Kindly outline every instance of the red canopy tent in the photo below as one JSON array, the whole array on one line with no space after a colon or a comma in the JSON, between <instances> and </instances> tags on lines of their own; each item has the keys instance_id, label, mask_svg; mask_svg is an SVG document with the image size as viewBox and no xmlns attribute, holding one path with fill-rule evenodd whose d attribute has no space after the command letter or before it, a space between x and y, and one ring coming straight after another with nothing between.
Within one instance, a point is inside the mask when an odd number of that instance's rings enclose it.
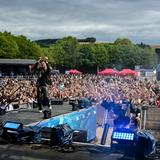
<instances>
[{"instance_id":1,"label":"red canopy tent","mask_svg":"<svg viewBox=\"0 0 160 160\"><path fill-rule=\"evenodd\" d=\"M98 75L118 75L120 73L118 71L110 68L108 69L103 70L99 72L98 71Z\"/></svg>"},{"instance_id":2,"label":"red canopy tent","mask_svg":"<svg viewBox=\"0 0 160 160\"><path fill-rule=\"evenodd\" d=\"M129 69L124 69L118 73L120 74L118 75L124 76L128 75L133 76L138 76L138 73L136 71Z\"/></svg>"},{"instance_id":3,"label":"red canopy tent","mask_svg":"<svg viewBox=\"0 0 160 160\"><path fill-rule=\"evenodd\" d=\"M71 69L70 71L69 69L69 74L81 74L81 72L75 69Z\"/></svg>"}]
</instances>

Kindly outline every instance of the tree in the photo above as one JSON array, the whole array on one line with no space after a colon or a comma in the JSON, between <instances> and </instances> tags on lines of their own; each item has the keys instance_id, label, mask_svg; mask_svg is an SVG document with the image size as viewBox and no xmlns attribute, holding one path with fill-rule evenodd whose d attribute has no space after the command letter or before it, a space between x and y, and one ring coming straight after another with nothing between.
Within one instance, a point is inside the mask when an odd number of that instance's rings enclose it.
<instances>
[{"instance_id":1,"label":"tree","mask_svg":"<svg viewBox=\"0 0 160 160\"><path fill-rule=\"evenodd\" d=\"M93 70L94 70L94 63L95 65L94 60L94 48L93 44L80 44L79 47L80 58L79 60L80 64L79 65L81 66L79 66L81 70L85 73L85 72L89 72Z\"/></svg>"},{"instance_id":2,"label":"tree","mask_svg":"<svg viewBox=\"0 0 160 160\"><path fill-rule=\"evenodd\" d=\"M97 71L98 73L99 69L100 68L104 68L106 65L109 59L109 56L107 51L105 47L104 48L104 44L100 43L102 44L95 44L94 47L94 64L96 65Z\"/></svg>"},{"instance_id":3,"label":"tree","mask_svg":"<svg viewBox=\"0 0 160 160\"><path fill-rule=\"evenodd\" d=\"M141 48L140 46L139 50L140 48L140 55L139 53L140 63L142 65L155 65L155 59L156 55L154 49L150 48L152 47L147 47Z\"/></svg>"},{"instance_id":4,"label":"tree","mask_svg":"<svg viewBox=\"0 0 160 160\"><path fill-rule=\"evenodd\" d=\"M16 43L12 37L8 32L8 35L6 31L5 34L0 33L0 58L16 58L17 53L18 51L18 47Z\"/></svg>"},{"instance_id":5,"label":"tree","mask_svg":"<svg viewBox=\"0 0 160 160\"><path fill-rule=\"evenodd\" d=\"M56 42L56 44L51 46L51 49L53 53L53 57L55 60L56 65L59 65L64 69L76 68L78 63L79 56L78 47L78 42L76 38L69 36L70 37L66 37Z\"/></svg>"},{"instance_id":6,"label":"tree","mask_svg":"<svg viewBox=\"0 0 160 160\"><path fill-rule=\"evenodd\" d=\"M131 45L132 43L129 39L125 38L121 39L122 38L119 38L115 40L114 44L117 45Z\"/></svg>"},{"instance_id":7,"label":"tree","mask_svg":"<svg viewBox=\"0 0 160 160\"><path fill-rule=\"evenodd\" d=\"M34 59L39 57L43 55L42 52L41 48L36 43L32 42L26 38L27 37L21 35L21 36L14 37L15 40L18 46L18 52L17 54L19 58L30 58Z\"/></svg>"}]
</instances>

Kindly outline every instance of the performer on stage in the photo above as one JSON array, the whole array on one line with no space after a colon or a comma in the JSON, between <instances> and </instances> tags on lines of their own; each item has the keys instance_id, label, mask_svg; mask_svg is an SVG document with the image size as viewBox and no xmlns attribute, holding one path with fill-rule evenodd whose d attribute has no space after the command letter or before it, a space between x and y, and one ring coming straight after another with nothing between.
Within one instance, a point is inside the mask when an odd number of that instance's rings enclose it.
<instances>
[{"instance_id":1,"label":"performer on stage","mask_svg":"<svg viewBox=\"0 0 160 160\"><path fill-rule=\"evenodd\" d=\"M37 76L37 84L36 82L37 88L37 99L38 105L40 112L42 111L42 107L49 107L47 108L51 107L49 106L48 89L48 85L51 85L52 83L50 78L51 68L48 63L48 59L46 56L43 60L41 57L39 59L34 66L32 70L33 70L33 71Z\"/></svg>"}]
</instances>

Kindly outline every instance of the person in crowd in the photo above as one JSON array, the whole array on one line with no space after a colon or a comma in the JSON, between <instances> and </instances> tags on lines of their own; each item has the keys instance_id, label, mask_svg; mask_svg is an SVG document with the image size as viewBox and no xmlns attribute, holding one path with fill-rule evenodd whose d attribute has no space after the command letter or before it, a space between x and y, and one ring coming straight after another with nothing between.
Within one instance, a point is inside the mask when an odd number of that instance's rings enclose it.
<instances>
[{"instance_id":1,"label":"person in crowd","mask_svg":"<svg viewBox=\"0 0 160 160\"><path fill-rule=\"evenodd\" d=\"M130 110L130 114L131 112L130 118L131 116L130 127L133 129L139 129L140 125L141 112L140 105L139 101L137 100L136 99L133 103L132 105L131 103Z\"/></svg>"}]
</instances>

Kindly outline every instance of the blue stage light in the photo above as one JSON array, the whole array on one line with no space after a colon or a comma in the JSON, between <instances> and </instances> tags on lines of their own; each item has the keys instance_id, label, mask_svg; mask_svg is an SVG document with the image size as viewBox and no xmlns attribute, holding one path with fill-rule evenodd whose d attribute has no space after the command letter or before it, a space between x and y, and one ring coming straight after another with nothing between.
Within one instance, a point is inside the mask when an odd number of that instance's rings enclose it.
<instances>
[{"instance_id":1,"label":"blue stage light","mask_svg":"<svg viewBox=\"0 0 160 160\"><path fill-rule=\"evenodd\" d=\"M21 124L8 122L4 125L5 128L14 129L18 129L20 125Z\"/></svg>"},{"instance_id":2,"label":"blue stage light","mask_svg":"<svg viewBox=\"0 0 160 160\"><path fill-rule=\"evenodd\" d=\"M121 128L113 131L111 139L111 148L116 151L119 151L126 154L128 156L134 157L137 159L145 159L143 158L155 152L155 145L156 141L152 134L147 131L143 131L137 132L130 129L125 128Z\"/></svg>"},{"instance_id":3,"label":"blue stage light","mask_svg":"<svg viewBox=\"0 0 160 160\"><path fill-rule=\"evenodd\" d=\"M16 122L8 121L3 125L3 129L10 130L16 130L14 131L22 130L23 126L23 124L19 122Z\"/></svg>"},{"instance_id":4,"label":"blue stage light","mask_svg":"<svg viewBox=\"0 0 160 160\"><path fill-rule=\"evenodd\" d=\"M113 132L113 136L112 137L113 139L124 140L134 140L134 133L130 133L120 132Z\"/></svg>"}]
</instances>

